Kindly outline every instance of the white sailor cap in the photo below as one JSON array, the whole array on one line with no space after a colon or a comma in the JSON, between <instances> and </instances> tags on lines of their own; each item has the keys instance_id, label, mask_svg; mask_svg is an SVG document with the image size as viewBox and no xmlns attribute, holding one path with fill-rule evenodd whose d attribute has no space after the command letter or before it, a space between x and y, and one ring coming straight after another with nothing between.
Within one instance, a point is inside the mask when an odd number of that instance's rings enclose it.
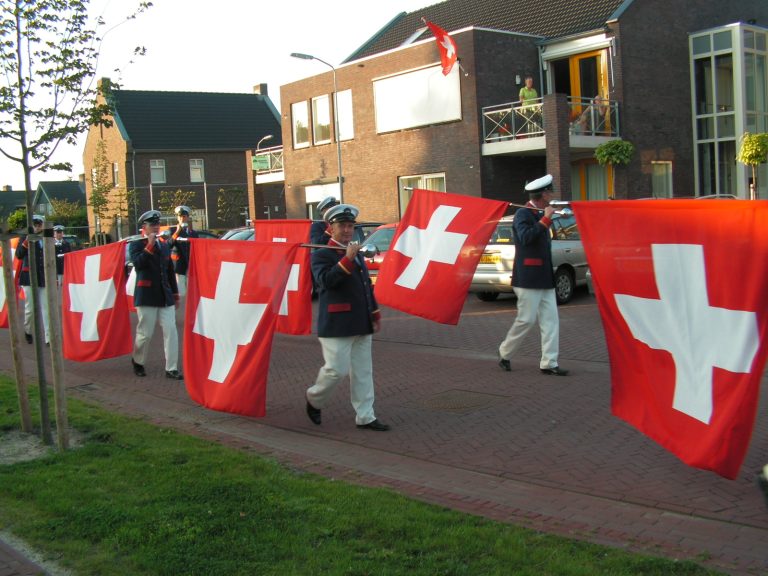
<instances>
[{"instance_id":1,"label":"white sailor cap","mask_svg":"<svg viewBox=\"0 0 768 576\"><path fill-rule=\"evenodd\" d=\"M138 223L140 226L146 222L152 224L159 224L161 216L160 212L156 210L149 210L141 215L138 220Z\"/></svg>"},{"instance_id":2,"label":"white sailor cap","mask_svg":"<svg viewBox=\"0 0 768 576\"><path fill-rule=\"evenodd\" d=\"M174 210L175 215L190 215L191 213L191 209L187 206L183 205L179 205L181 206L177 206Z\"/></svg>"},{"instance_id":3,"label":"white sailor cap","mask_svg":"<svg viewBox=\"0 0 768 576\"><path fill-rule=\"evenodd\" d=\"M322 212L323 211L335 205L338 205L339 203L338 199L334 196L331 195L324 198L318 203L317 207L318 211Z\"/></svg>"},{"instance_id":4,"label":"white sailor cap","mask_svg":"<svg viewBox=\"0 0 768 576\"><path fill-rule=\"evenodd\" d=\"M33 214L32 218L32 222L38 222L43 223L45 222L45 218L43 215L37 214Z\"/></svg>"},{"instance_id":5,"label":"white sailor cap","mask_svg":"<svg viewBox=\"0 0 768 576\"><path fill-rule=\"evenodd\" d=\"M552 185L553 179L552 175L548 174L530 182L525 186L525 190L530 194L536 194L541 193L547 189L551 189Z\"/></svg>"},{"instance_id":6,"label":"white sailor cap","mask_svg":"<svg viewBox=\"0 0 768 576\"><path fill-rule=\"evenodd\" d=\"M358 208L349 204L339 204L332 207L325 213L324 218L328 223L341 222L355 222L359 212Z\"/></svg>"},{"instance_id":7,"label":"white sailor cap","mask_svg":"<svg viewBox=\"0 0 768 576\"><path fill-rule=\"evenodd\" d=\"M60 224L57 224L53 226L53 230L55 231L59 231L63 232L65 228L64 227L64 226Z\"/></svg>"}]
</instances>

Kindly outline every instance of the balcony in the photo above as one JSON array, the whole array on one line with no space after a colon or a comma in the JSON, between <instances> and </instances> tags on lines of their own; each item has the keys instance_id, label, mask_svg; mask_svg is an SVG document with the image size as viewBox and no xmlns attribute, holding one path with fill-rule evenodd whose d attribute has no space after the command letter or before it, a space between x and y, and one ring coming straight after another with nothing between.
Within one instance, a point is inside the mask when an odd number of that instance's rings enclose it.
<instances>
[{"instance_id":1,"label":"balcony","mask_svg":"<svg viewBox=\"0 0 768 576\"><path fill-rule=\"evenodd\" d=\"M550 96L525 103L515 102L482 108L483 128L482 155L545 155L547 136L567 134L571 151L575 153L592 151L600 144L620 137L619 111L618 102L605 100L567 97L564 110L558 110L555 106L558 102L551 100L548 106L546 100L555 96Z\"/></svg>"},{"instance_id":2,"label":"balcony","mask_svg":"<svg viewBox=\"0 0 768 576\"><path fill-rule=\"evenodd\" d=\"M284 181L283 149L282 145L263 149L252 152L252 168L255 174L255 184L263 184Z\"/></svg>"}]
</instances>

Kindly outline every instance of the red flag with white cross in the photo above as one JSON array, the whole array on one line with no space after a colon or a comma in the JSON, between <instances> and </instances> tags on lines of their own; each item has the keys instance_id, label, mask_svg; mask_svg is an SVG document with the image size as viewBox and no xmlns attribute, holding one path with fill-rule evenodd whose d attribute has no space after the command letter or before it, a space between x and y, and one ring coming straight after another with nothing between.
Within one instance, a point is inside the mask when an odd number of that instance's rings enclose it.
<instances>
[{"instance_id":1,"label":"red flag with white cross","mask_svg":"<svg viewBox=\"0 0 768 576\"><path fill-rule=\"evenodd\" d=\"M88 362L125 355L131 353L132 343L129 315L125 292L124 243L114 243L68 253L64 271L62 291L62 313L63 357L73 361Z\"/></svg>"},{"instance_id":2,"label":"red flag with white cross","mask_svg":"<svg viewBox=\"0 0 768 576\"><path fill-rule=\"evenodd\" d=\"M191 239L190 261L184 335L184 372L187 391L193 400L211 409L249 416L264 416L268 370L273 337L286 284L299 246L295 243L281 243L246 241L209 242L205 240Z\"/></svg>"},{"instance_id":3,"label":"red flag with white cross","mask_svg":"<svg viewBox=\"0 0 768 576\"><path fill-rule=\"evenodd\" d=\"M311 334L312 318L312 281L310 263L310 249L303 248L298 250L292 265L285 291L281 304L277 327L277 331L281 333L297 335ZM306 243L308 242L311 220L268 220L258 222L254 229L254 240L268 242Z\"/></svg>"},{"instance_id":4,"label":"red flag with white cross","mask_svg":"<svg viewBox=\"0 0 768 576\"><path fill-rule=\"evenodd\" d=\"M12 238L10 241L11 251L10 249L11 275L18 302L20 296L23 292L18 283L18 273L21 267L22 261L15 258L15 249L18 244L19 238ZM0 277L0 328L9 328L8 315L8 309L5 284L2 274ZM0 272L2 272L2 259L0 259ZM0 246L0 257L2 254L2 249Z\"/></svg>"},{"instance_id":5,"label":"red flag with white cross","mask_svg":"<svg viewBox=\"0 0 768 576\"><path fill-rule=\"evenodd\" d=\"M413 195L394 235L391 246L380 268L375 289L378 303L442 323L457 324L479 259L498 222L508 207L508 203L463 195L416 189Z\"/></svg>"},{"instance_id":6,"label":"red flag with white cross","mask_svg":"<svg viewBox=\"0 0 768 576\"><path fill-rule=\"evenodd\" d=\"M747 451L756 413L760 381L767 357L768 312L764 303L768 289L768 271L763 267L768 260L768 202L731 200L655 200L644 201L577 202L573 204L594 283L611 361L612 411L693 467L711 470L727 478L735 479Z\"/></svg>"},{"instance_id":7,"label":"red flag with white cross","mask_svg":"<svg viewBox=\"0 0 768 576\"><path fill-rule=\"evenodd\" d=\"M451 71L458 58L456 45L452 37L442 28L422 18L422 20L433 33L437 43L441 58L441 62L443 74L447 76Z\"/></svg>"}]
</instances>

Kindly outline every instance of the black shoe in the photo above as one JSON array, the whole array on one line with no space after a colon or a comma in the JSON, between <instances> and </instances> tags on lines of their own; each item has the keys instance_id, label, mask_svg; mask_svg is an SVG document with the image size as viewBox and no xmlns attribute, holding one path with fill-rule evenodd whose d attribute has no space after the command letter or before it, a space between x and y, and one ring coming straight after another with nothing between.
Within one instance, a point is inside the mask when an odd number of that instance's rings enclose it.
<instances>
[{"instance_id":1,"label":"black shoe","mask_svg":"<svg viewBox=\"0 0 768 576\"><path fill-rule=\"evenodd\" d=\"M143 365L136 363L132 358L131 360L133 368L134 374L139 377L145 377L146 373Z\"/></svg>"},{"instance_id":2,"label":"black shoe","mask_svg":"<svg viewBox=\"0 0 768 576\"><path fill-rule=\"evenodd\" d=\"M377 418L371 422L363 425L357 425L357 429L368 429L376 431L386 431L390 430L390 426L380 422Z\"/></svg>"},{"instance_id":3,"label":"black shoe","mask_svg":"<svg viewBox=\"0 0 768 576\"><path fill-rule=\"evenodd\" d=\"M768 466L765 467L763 472L759 473L757 477L758 484L762 491L766 501L766 505L768 506L768 472L765 470L768 470Z\"/></svg>"},{"instance_id":4,"label":"black shoe","mask_svg":"<svg viewBox=\"0 0 768 576\"><path fill-rule=\"evenodd\" d=\"M306 407L306 412L310 420L316 425L320 425L322 420L321 417L321 410L314 407L307 400Z\"/></svg>"},{"instance_id":5,"label":"black shoe","mask_svg":"<svg viewBox=\"0 0 768 576\"><path fill-rule=\"evenodd\" d=\"M559 366L548 368L542 368L541 371L543 373L549 375L565 376L568 374L568 370L561 369Z\"/></svg>"},{"instance_id":6,"label":"black shoe","mask_svg":"<svg viewBox=\"0 0 768 576\"><path fill-rule=\"evenodd\" d=\"M502 370L507 371L511 371L511 365L509 360L499 357L498 365L500 366Z\"/></svg>"},{"instance_id":7,"label":"black shoe","mask_svg":"<svg viewBox=\"0 0 768 576\"><path fill-rule=\"evenodd\" d=\"M25 339L28 344L32 344L33 342L33 338L31 334L27 333L25 333Z\"/></svg>"},{"instance_id":8,"label":"black shoe","mask_svg":"<svg viewBox=\"0 0 768 576\"><path fill-rule=\"evenodd\" d=\"M183 374L182 374L177 370L171 370L169 371L165 371L165 377L169 379L178 380L183 380Z\"/></svg>"}]
</instances>

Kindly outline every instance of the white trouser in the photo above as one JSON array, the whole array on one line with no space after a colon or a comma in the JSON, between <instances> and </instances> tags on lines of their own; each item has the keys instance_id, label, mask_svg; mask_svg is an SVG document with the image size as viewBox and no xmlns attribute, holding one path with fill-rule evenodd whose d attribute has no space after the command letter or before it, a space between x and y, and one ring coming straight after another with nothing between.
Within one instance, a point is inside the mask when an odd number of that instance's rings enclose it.
<instances>
[{"instance_id":1,"label":"white trouser","mask_svg":"<svg viewBox=\"0 0 768 576\"><path fill-rule=\"evenodd\" d=\"M374 388L372 370L372 335L360 335L360 336L329 338L319 338L322 348L325 364L320 369L315 384L307 390L307 399L314 408L322 409L339 383L349 374L350 380L350 390L351 402L356 414L356 425L365 425L376 419L373 411L374 395Z\"/></svg>"},{"instance_id":2,"label":"white trouser","mask_svg":"<svg viewBox=\"0 0 768 576\"><path fill-rule=\"evenodd\" d=\"M515 355L530 329L538 322L541 333L541 343L542 353L540 363L540 368L544 369L558 366L559 346L559 323L556 298L554 289L534 289L514 287L514 291L517 296L517 315L504 340L499 347L499 353L501 358L509 360Z\"/></svg>"},{"instance_id":3,"label":"white trouser","mask_svg":"<svg viewBox=\"0 0 768 576\"><path fill-rule=\"evenodd\" d=\"M134 346L133 359L137 364L144 365L147 356L148 346L152 338L158 319L163 333L163 343L164 347L166 371L177 370L178 366L178 338L175 319L175 305L163 307L141 306L136 308L138 320Z\"/></svg>"},{"instance_id":4,"label":"white trouser","mask_svg":"<svg viewBox=\"0 0 768 576\"><path fill-rule=\"evenodd\" d=\"M180 274L176 274L176 278L178 287L178 294L180 298L185 296L187 291L187 276Z\"/></svg>"},{"instance_id":5,"label":"white trouser","mask_svg":"<svg viewBox=\"0 0 768 576\"><path fill-rule=\"evenodd\" d=\"M33 313L32 290L32 286L22 286L25 295L24 312L24 329L26 334L33 334ZM46 343L49 342L48 305L46 287L38 287L38 298L42 313L42 319L44 330Z\"/></svg>"}]
</instances>

